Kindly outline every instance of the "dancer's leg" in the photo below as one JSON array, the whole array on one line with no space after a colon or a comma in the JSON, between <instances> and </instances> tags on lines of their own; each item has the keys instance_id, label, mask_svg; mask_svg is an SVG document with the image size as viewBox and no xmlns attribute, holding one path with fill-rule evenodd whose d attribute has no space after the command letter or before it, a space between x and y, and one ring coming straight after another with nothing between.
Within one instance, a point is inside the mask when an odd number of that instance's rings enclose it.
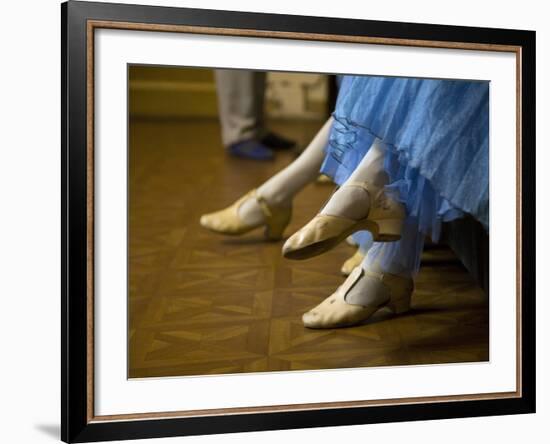
<instances>
[{"instance_id":1,"label":"dancer's leg","mask_svg":"<svg viewBox=\"0 0 550 444\"><path fill-rule=\"evenodd\" d=\"M385 186L389 181L384 166L386 155L385 148L381 141L375 139L365 155L350 177L336 191L317 215L307 224L290 237L285 243L282 250L285 257L291 259L306 259L323 253L334 247L349 234L364 229L371 231L374 239L382 242L393 241L400 238L401 228L405 214L405 208L402 204L385 193Z\"/></svg>"},{"instance_id":2,"label":"dancer's leg","mask_svg":"<svg viewBox=\"0 0 550 444\"><path fill-rule=\"evenodd\" d=\"M418 273L420 266L420 260L424 245L425 235L419 231L417 221L412 218L407 218L403 226L401 240L394 242L376 242L369 250L362 264L363 268L368 269L375 272L388 273L405 277L413 277Z\"/></svg>"},{"instance_id":3,"label":"dancer's leg","mask_svg":"<svg viewBox=\"0 0 550 444\"><path fill-rule=\"evenodd\" d=\"M364 270L377 273L399 276L403 278L412 279L418 272L420 265L420 260L424 245L424 235L419 230L415 219L408 218L403 227L401 240L394 242L377 242L370 248L361 265ZM376 304L381 297L386 297L382 286L373 284L369 279L361 278L345 297L347 303L366 306Z\"/></svg>"},{"instance_id":4,"label":"dancer's leg","mask_svg":"<svg viewBox=\"0 0 550 444\"><path fill-rule=\"evenodd\" d=\"M215 232L228 235L240 235L262 226L266 228L265 234L268 239L275 240L281 238L291 216L291 204L294 196L309 183L315 180L324 159L324 154L332 121L330 117L298 159L263 184L257 189L252 190L228 207L218 211L202 215L199 222L203 227Z\"/></svg>"},{"instance_id":5,"label":"dancer's leg","mask_svg":"<svg viewBox=\"0 0 550 444\"><path fill-rule=\"evenodd\" d=\"M368 193L363 188L357 187L346 187L346 185L355 182L368 182L378 188L382 187L388 183L388 177L383 168L384 164L385 149L381 143L380 139L375 139L372 145L363 159L351 175L346 181L332 196L320 213L324 214L344 216L351 219L358 220L366 217L369 211L370 202Z\"/></svg>"},{"instance_id":6,"label":"dancer's leg","mask_svg":"<svg viewBox=\"0 0 550 444\"><path fill-rule=\"evenodd\" d=\"M416 222L409 219L403 231L401 240L396 242L375 243L368 252L361 266L356 267L340 287L320 304L303 315L303 322L306 327L313 328L331 328L355 325L364 321L370 317L382 307L388 307L396 313L401 313L409 309L414 286L412 277L417 271L424 240L424 236L419 232Z\"/></svg>"},{"instance_id":7,"label":"dancer's leg","mask_svg":"<svg viewBox=\"0 0 550 444\"><path fill-rule=\"evenodd\" d=\"M332 121L332 117L330 117L300 156L288 166L269 179L257 189L257 194L262 198L270 205L280 207L290 207L293 197L308 184L314 181L318 175L325 155L325 150ZM255 199L249 199L241 205L238 211L239 217L249 225L257 224L263 221L264 215L258 203Z\"/></svg>"}]
</instances>

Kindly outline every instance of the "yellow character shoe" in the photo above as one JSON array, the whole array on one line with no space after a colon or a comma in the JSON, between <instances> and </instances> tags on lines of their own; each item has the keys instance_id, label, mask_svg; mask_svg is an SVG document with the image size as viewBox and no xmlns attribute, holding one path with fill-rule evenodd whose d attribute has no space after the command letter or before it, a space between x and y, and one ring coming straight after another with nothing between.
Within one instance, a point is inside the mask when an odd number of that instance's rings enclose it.
<instances>
[{"instance_id":1,"label":"yellow character shoe","mask_svg":"<svg viewBox=\"0 0 550 444\"><path fill-rule=\"evenodd\" d=\"M347 276L358 266L361 264L365 256L360 248L357 248L355 254L346 260L341 267L341 271L342 275Z\"/></svg>"},{"instance_id":2,"label":"yellow character shoe","mask_svg":"<svg viewBox=\"0 0 550 444\"><path fill-rule=\"evenodd\" d=\"M284 231L290 220L292 212L292 207L277 207L268 205L262 197L258 195L256 189L253 189L230 206L219 211L207 214L201 216L200 221L201 226L211 231L222 234L235 236L244 234L260 227L265 227L264 235L269 240L277 240L281 239ZM241 205L249 199L255 199L261 209L265 219L257 224L249 225L239 217L238 211Z\"/></svg>"},{"instance_id":3,"label":"yellow character shoe","mask_svg":"<svg viewBox=\"0 0 550 444\"><path fill-rule=\"evenodd\" d=\"M304 314L302 320L305 327L315 329L323 329L353 326L365 321L381 308L387 307L395 314L403 313L409 310L414 286L412 279L389 274L366 271L361 267L356 267L343 284L330 296L320 304ZM361 292L368 292L369 305L362 305L355 303L350 303L352 289L356 286L361 278Z\"/></svg>"},{"instance_id":4,"label":"yellow character shoe","mask_svg":"<svg viewBox=\"0 0 550 444\"><path fill-rule=\"evenodd\" d=\"M287 240L283 247L283 257L290 259L305 259L316 256L333 248L349 235L357 231L364 230L370 231L374 241L379 242L395 241L401 239L401 231L405 215L405 209L403 205L386 195L383 188L377 188L366 182L352 182L341 187L359 187L366 191L369 197L370 206L366 217L359 220L354 220L340 215L318 214L307 224Z\"/></svg>"}]
</instances>

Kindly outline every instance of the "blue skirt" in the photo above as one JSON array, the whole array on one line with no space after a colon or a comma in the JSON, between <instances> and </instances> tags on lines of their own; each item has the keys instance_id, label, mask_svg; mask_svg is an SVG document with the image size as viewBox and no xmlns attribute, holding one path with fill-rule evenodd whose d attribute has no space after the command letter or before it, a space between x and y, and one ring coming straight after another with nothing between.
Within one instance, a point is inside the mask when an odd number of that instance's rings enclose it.
<instances>
[{"instance_id":1,"label":"blue skirt","mask_svg":"<svg viewBox=\"0 0 550 444\"><path fill-rule=\"evenodd\" d=\"M488 167L489 127L489 83L484 81L471 81L395 78L371 76L343 76L341 83L325 158L321 172L333 178L338 185L344 183L361 161L377 137L386 149L384 167L390 179L386 191L405 204L409 218L415 223L421 233L431 236L435 242L439 239L441 224L469 213L488 229L489 219ZM359 242L366 243L367 238L358 234Z\"/></svg>"}]
</instances>

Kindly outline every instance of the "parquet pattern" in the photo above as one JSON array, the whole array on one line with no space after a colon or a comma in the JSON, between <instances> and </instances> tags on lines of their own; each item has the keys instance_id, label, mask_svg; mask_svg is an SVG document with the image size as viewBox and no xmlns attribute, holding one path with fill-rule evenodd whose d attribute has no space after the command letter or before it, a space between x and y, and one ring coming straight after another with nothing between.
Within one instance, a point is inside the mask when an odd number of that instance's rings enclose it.
<instances>
[{"instance_id":1,"label":"parquet pattern","mask_svg":"<svg viewBox=\"0 0 550 444\"><path fill-rule=\"evenodd\" d=\"M260 230L238 238L227 238L204 231L197 223L201 214L227 205L292 160L292 153L280 153L274 162L261 163L227 158L222 151L217 122L208 120L170 121L130 121L129 225L129 377L152 377L397 365L488 361L488 300L448 250L435 249L426 252L425 263L417 280L412 311L395 319L381 312L375 319L355 328L316 331L305 329L300 322L301 314L332 293L343 280L339 273L340 264L354 251L345 244L322 256L305 261L287 261L280 256L281 242L263 243ZM332 190L331 186L315 184L308 187L295 201L295 214L287 236L299 228L315 214ZM280 131L306 144L320 124L313 122L280 124Z\"/></svg>"}]
</instances>

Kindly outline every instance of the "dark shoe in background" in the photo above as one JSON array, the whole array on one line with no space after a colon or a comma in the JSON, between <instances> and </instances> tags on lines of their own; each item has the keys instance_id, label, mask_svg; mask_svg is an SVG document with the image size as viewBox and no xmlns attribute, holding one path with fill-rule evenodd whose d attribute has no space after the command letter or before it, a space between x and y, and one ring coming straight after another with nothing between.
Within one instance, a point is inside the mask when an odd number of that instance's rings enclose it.
<instances>
[{"instance_id":1,"label":"dark shoe in background","mask_svg":"<svg viewBox=\"0 0 550 444\"><path fill-rule=\"evenodd\" d=\"M230 155L237 157L261 161L272 160L274 157L273 151L267 146L261 142L257 140L253 139L249 139L249 140L238 142L228 146L227 149Z\"/></svg>"}]
</instances>

